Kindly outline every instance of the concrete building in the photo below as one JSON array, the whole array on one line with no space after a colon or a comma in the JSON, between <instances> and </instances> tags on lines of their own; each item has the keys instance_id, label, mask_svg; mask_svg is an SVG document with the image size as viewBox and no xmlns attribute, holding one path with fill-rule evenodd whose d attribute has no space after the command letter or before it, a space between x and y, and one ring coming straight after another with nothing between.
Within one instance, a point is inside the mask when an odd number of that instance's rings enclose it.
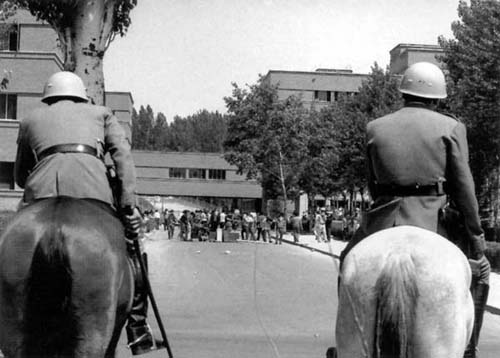
<instances>
[{"instance_id":1,"label":"concrete building","mask_svg":"<svg viewBox=\"0 0 500 358\"><path fill-rule=\"evenodd\" d=\"M319 69L311 72L301 71L290 71L270 70L263 80L272 85L277 85L279 99L281 100L293 95L299 97L307 108L318 110L338 100L343 96L349 96L358 92L362 82L369 76L366 74L358 74L354 73L350 70L324 69Z\"/></svg>"},{"instance_id":2,"label":"concrete building","mask_svg":"<svg viewBox=\"0 0 500 358\"><path fill-rule=\"evenodd\" d=\"M364 80L368 79L368 74L353 73L353 71L348 69L320 69L313 71L293 71L271 70L264 76L264 81L272 85L276 85L278 90L278 96L280 100L286 99L288 97L294 95L300 98L306 107L318 110L336 101L343 96L349 96L357 93ZM417 62L425 61L440 65L439 56L443 54L442 48L438 45L431 45L400 43L390 51L390 72L395 75L402 75L409 66Z\"/></svg>"},{"instance_id":3,"label":"concrete building","mask_svg":"<svg viewBox=\"0 0 500 358\"><path fill-rule=\"evenodd\" d=\"M398 75L402 75L407 68L413 64L419 62L429 62L441 66L439 59L439 56L443 54L443 49L438 45L430 45L414 44L400 43L391 50L390 51L390 63L389 67L392 74Z\"/></svg>"},{"instance_id":4,"label":"concrete building","mask_svg":"<svg viewBox=\"0 0 500 358\"><path fill-rule=\"evenodd\" d=\"M0 81L4 80L0 89L0 208L13 209L22 195L22 190L15 186L13 172L17 146L16 142L20 120L33 109L44 104L40 102L45 81L54 73L63 70L62 56L57 44L57 35L49 25L39 22L26 11L20 11L6 23L0 24L3 36L0 36ZM260 209L262 192L261 186L255 181L247 181L245 176L236 174L236 167L230 165L218 154L190 153L164 153L139 151L133 153L138 175L138 194L145 196L171 196L188 197L203 203L254 210ZM131 118L133 107L132 93L126 92L105 92L105 104L111 109L122 125L129 139L131 138Z\"/></svg>"},{"instance_id":5,"label":"concrete building","mask_svg":"<svg viewBox=\"0 0 500 358\"><path fill-rule=\"evenodd\" d=\"M138 192L145 196L173 196L185 198L214 206L232 209L236 208L249 211L257 211L261 209L262 187L253 180L246 180L246 176L238 174L235 166L231 165L218 153L157 152L145 151L133 151L134 162L136 166L138 182Z\"/></svg>"}]
</instances>

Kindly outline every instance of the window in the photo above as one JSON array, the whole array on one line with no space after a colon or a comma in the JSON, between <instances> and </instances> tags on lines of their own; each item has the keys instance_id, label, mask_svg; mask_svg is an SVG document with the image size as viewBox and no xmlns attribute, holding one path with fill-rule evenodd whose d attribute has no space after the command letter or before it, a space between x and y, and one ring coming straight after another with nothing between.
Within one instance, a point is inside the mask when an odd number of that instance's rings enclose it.
<instances>
[{"instance_id":1,"label":"window","mask_svg":"<svg viewBox=\"0 0 500 358\"><path fill-rule=\"evenodd\" d=\"M329 91L320 91L316 90L314 94L314 96L315 100L320 101L330 102L331 100L331 92Z\"/></svg>"},{"instance_id":2,"label":"window","mask_svg":"<svg viewBox=\"0 0 500 358\"><path fill-rule=\"evenodd\" d=\"M0 189L14 189L14 179L13 175L14 171L14 163L12 162L0 162Z\"/></svg>"},{"instance_id":3,"label":"window","mask_svg":"<svg viewBox=\"0 0 500 358\"><path fill-rule=\"evenodd\" d=\"M189 169L189 178L202 179L206 179L206 173L205 169L200 169L197 168L193 169Z\"/></svg>"},{"instance_id":4,"label":"window","mask_svg":"<svg viewBox=\"0 0 500 358\"><path fill-rule=\"evenodd\" d=\"M0 24L0 51L18 51L18 30L17 25L13 24Z\"/></svg>"},{"instance_id":5,"label":"window","mask_svg":"<svg viewBox=\"0 0 500 358\"><path fill-rule=\"evenodd\" d=\"M0 94L0 119L16 119L17 117L17 95L15 94Z\"/></svg>"},{"instance_id":6,"label":"window","mask_svg":"<svg viewBox=\"0 0 500 358\"><path fill-rule=\"evenodd\" d=\"M172 178L186 178L186 169L184 168L170 168L169 171L169 177Z\"/></svg>"},{"instance_id":7,"label":"window","mask_svg":"<svg viewBox=\"0 0 500 358\"><path fill-rule=\"evenodd\" d=\"M215 169L209 169L209 171L208 175L209 179L224 180L226 179L226 172L225 170Z\"/></svg>"}]
</instances>

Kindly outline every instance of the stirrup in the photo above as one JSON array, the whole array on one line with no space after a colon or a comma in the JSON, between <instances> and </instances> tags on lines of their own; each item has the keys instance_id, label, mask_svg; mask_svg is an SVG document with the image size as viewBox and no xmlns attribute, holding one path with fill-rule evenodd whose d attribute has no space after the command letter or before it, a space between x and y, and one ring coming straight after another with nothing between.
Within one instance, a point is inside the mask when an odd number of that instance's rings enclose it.
<instances>
[{"instance_id":1,"label":"stirrup","mask_svg":"<svg viewBox=\"0 0 500 358\"><path fill-rule=\"evenodd\" d=\"M127 346L131 349L132 355L139 355L150 352L154 350L160 349L165 347L164 341L156 340L153 335L152 331L149 325L145 324L146 325L135 327L126 326L127 334L127 338L130 340Z\"/></svg>"}]
</instances>

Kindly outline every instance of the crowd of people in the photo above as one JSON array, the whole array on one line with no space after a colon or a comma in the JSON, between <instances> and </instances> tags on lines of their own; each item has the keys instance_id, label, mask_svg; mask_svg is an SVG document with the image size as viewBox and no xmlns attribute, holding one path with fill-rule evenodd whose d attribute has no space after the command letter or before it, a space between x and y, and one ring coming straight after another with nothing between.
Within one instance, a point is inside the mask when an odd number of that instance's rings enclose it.
<instances>
[{"instance_id":1,"label":"crowd of people","mask_svg":"<svg viewBox=\"0 0 500 358\"><path fill-rule=\"evenodd\" d=\"M342 207L333 210L325 207L316 209L313 215L306 211L299 215L298 211L287 217L282 213L274 216L270 216L263 213L241 211L237 209L233 211L200 209L191 211L187 209L176 214L173 209L163 211L155 210L149 210L144 213L146 233L156 230L163 230L168 232L168 239L173 239L176 232L180 240L187 241L195 239L202 241L222 241L216 235L226 235L230 232L242 240L252 241L273 242L278 245L282 243L283 235L289 231L292 235L295 243L299 243L301 234L314 234L318 242L329 242L333 237L344 240L348 239L359 226L360 216L359 209L356 209L353 215L346 215Z\"/></svg>"}]
</instances>

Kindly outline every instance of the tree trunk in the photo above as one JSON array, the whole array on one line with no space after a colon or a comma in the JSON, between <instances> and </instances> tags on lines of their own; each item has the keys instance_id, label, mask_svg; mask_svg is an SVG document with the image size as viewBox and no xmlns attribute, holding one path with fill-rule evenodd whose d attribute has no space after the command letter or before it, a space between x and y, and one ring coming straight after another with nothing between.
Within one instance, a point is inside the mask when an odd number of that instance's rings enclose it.
<instances>
[{"instance_id":1,"label":"tree trunk","mask_svg":"<svg viewBox=\"0 0 500 358\"><path fill-rule=\"evenodd\" d=\"M283 159L281 151L279 152L280 162L279 160L280 175L280 179L282 187L284 204L283 210L285 218L286 217L287 207L287 194L285 180L282 162L283 162Z\"/></svg>"},{"instance_id":2,"label":"tree trunk","mask_svg":"<svg viewBox=\"0 0 500 358\"><path fill-rule=\"evenodd\" d=\"M102 105L105 101L104 96L105 91L103 69L103 58L112 34L113 12L116 0L89 0L85 1L80 1L77 10L77 14L70 30L70 41L66 42L67 53L65 61L65 69L74 72L81 77L87 89L87 95L96 104ZM68 40L67 34L58 34L64 36Z\"/></svg>"}]
</instances>

